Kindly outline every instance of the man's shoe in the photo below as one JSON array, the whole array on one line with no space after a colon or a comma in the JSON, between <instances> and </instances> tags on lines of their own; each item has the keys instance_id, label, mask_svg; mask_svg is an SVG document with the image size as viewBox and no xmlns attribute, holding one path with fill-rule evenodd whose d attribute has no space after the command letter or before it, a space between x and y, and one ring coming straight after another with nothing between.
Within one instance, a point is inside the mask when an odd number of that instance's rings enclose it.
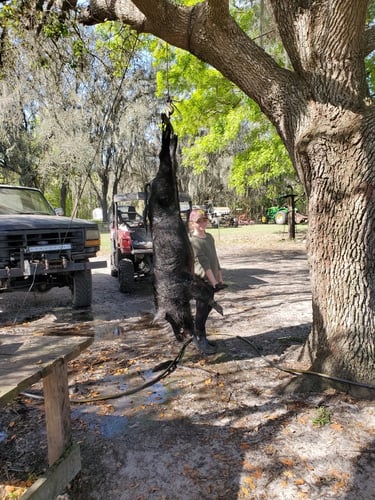
<instances>
[{"instance_id":1,"label":"man's shoe","mask_svg":"<svg viewBox=\"0 0 375 500\"><path fill-rule=\"evenodd\" d=\"M217 350L216 346L210 344L205 337L194 337L193 341L198 348L203 354L210 355L214 354L218 351Z\"/></svg>"}]
</instances>

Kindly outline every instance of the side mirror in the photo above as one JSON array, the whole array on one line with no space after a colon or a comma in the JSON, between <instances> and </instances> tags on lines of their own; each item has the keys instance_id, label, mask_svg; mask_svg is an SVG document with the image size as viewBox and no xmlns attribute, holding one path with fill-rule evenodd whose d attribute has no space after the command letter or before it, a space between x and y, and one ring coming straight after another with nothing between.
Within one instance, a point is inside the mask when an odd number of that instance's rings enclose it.
<instances>
[{"instance_id":1,"label":"side mirror","mask_svg":"<svg viewBox=\"0 0 375 500\"><path fill-rule=\"evenodd\" d=\"M55 214L58 216L63 216L64 214L64 212L62 208L55 208Z\"/></svg>"}]
</instances>

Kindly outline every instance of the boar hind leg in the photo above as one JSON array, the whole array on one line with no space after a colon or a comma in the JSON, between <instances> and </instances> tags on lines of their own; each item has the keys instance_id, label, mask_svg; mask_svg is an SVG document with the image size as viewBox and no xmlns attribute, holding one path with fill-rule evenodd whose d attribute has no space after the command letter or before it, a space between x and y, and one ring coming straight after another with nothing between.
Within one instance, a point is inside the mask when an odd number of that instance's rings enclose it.
<instances>
[{"instance_id":1,"label":"boar hind leg","mask_svg":"<svg viewBox=\"0 0 375 500\"><path fill-rule=\"evenodd\" d=\"M180 322L179 323L168 313L166 313L165 316L166 321L168 321L172 327L174 334L176 338L179 342L183 342L184 341L192 335L193 329L193 323L191 320L191 324L182 326Z\"/></svg>"}]
</instances>

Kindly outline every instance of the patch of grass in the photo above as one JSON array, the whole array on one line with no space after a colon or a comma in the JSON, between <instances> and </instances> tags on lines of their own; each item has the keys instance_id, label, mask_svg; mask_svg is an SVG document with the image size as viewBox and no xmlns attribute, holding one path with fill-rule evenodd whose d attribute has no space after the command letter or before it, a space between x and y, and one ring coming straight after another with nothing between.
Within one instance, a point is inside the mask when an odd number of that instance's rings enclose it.
<instances>
[{"instance_id":1,"label":"patch of grass","mask_svg":"<svg viewBox=\"0 0 375 500\"><path fill-rule=\"evenodd\" d=\"M110 238L110 233L108 232L103 232L101 233L101 237L100 254L104 255L109 254L110 254L111 249Z\"/></svg>"},{"instance_id":2,"label":"patch of grass","mask_svg":"<svg viewBox=\"0 0 375 500\"><path fill-rule=\"evenodd\" d=\"M313 424L320 427L327 425L331 423L332 412L327 408L323 406L321 406L316 409L316 413L317 415L312 421Z\"/></svg>"},{"instance_id":3,"label":"patch of grass","mask_svg":"<svg viewBox=\"0 0 375 500\"><path fill-rule=\"evenodd\" d=\"M305 224L296 226L296 240L291 242L288 238L288 228L286 225L266 224L253 224L246 226L240 226L237 228L224 227L216 228L208 228L208 231L214 236L217 247L227 247L236 244L247 245L254 250L258 249L262 250L267 249L280 249L301 248L301 243L306 238L307 228ZM101 249L100 253L103 255L108 255L111 249L110 244L110 235L108 230L101 233Z\"/></svg>"}]
</instances>

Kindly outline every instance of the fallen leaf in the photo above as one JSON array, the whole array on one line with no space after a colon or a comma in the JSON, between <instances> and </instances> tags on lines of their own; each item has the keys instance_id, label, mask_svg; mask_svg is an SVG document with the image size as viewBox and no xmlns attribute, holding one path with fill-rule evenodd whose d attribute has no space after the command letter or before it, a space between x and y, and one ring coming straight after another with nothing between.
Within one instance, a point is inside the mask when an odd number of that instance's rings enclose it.
<instances>
[{"instance_id":1,"label":"fallen leaf","mask_svg":"<svg viewBox=\"0 0 375 500\"><path fill-rule=\"evenodd\" d=\"M336 423L332 423L330 426L331 429L337 431L342 432L344 429L343 425Z\"/></svg>"},{"instance_id":2,"label":"fallen leaf","mask_svg":"<svg viewBox=\"0 0 375 500\"><path fill-rule=\"evenodd\" d=\"M250 493L249 489L245 487L242 487L241 489L241 493L246 497L248 497Z\"/></svg>"},{"instance_id":3,"label":"fallen leaf","mask_svg":"<svg viewBox=\"0 0 375 500\"><path fill-rule=\"evenodd\" d=\"M242 465L244 470L249 471L257 469L255 468L257 467L249 462L245 461L244 461Z\"/></svg>"},{"instance_id":4,"label":"fallen leaf","mask_svg":"<svg viewBox=\"0 0 375 500\"><path fill-rule=\"evenodd\" d=\"M305 425L308 421L308 417L306 416L301 416L297 418L297 422L300 424Z\"/></svg>"},{"instance_id":5,"label":"fallen leaf","mask_svg":"<svg viewBox=\"0 0 375 500\"><path fill-rule=\"evenodd\" d=\"M290 478L291 478L295 475L294 474L291 470L285 470L283 473L284 476Z\"/></svg>"},{"instance_id":6,"label":"fallen leaf","mask_svg":"<svg viewBox=\"0 0 375 500\"><path fill-rule=\"evenodd\" d=\"M254 472L253 475L256 479L260 479L262 477L263 473L262 469L258 467Z\"/></svg>"},{"instance_id":7,"label":"fallen leaf","mask_svg":"<svg viewBox=\"0 0 375 500\"><path fill-rule=\"evenodd\" d=\"M248 476L244 478L244 482L253 490L254 490L256 486L255 485L254 479L252 477Z\"/></svg>"},{"instance_id":8,"label":"fallen leaf","mask_svg":"<svg viewBox=\"0 0 375 500\"><path fill-rule=\"evenodd\" d=\"M280 460L282 464L290 467L294 465L294 463L293 459L285 457L286 458L281 458Z\"/></svg>"},{"instance_id":9,"label":"fallen leaf","mask_svg":"<svg viewBox=\"0 0 375 500\"><path fill-rule=\"evenodd\" d=\"M310 499L309 498L309 497L307 493L305 492L299 491L297 497L298 500Z\"/></svg>"},{"instance_id":10,"label":"fallen leaf","mask_svg":"<svg viewBox=\"0 0 375 500\"><path fill-rule=\"evenodd\" d=\"M240 449L243 450L247 450L251 448L251 445L248 443L242 442L240 445Z\"/></svg>"}]
</instances>

